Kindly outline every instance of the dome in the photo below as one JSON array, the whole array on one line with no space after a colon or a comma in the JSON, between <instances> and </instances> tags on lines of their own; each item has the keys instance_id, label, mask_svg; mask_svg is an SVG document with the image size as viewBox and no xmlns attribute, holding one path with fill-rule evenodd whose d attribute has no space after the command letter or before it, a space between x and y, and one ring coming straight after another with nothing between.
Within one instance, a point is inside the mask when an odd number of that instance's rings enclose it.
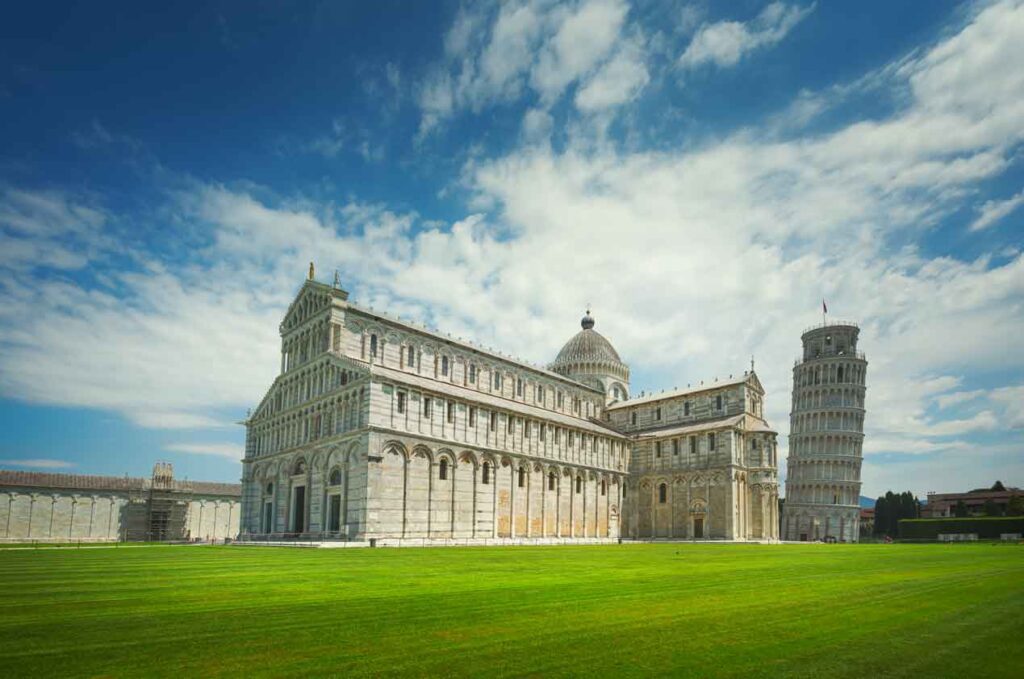
<instances>
[{"instance_id":1,"label":"dome","mask_svg":"<svg viewBox=\"0 0 1024 679\"><path fill-rule=\"evenodd\" d=\"M581 321L582 330L570 339L561 349L551 367L554 369L584 363L609 363L622 364L621 360L618 354L609 341L594 329L595 322L588 309L586 314Z\"/></svg>"}]
</instances>

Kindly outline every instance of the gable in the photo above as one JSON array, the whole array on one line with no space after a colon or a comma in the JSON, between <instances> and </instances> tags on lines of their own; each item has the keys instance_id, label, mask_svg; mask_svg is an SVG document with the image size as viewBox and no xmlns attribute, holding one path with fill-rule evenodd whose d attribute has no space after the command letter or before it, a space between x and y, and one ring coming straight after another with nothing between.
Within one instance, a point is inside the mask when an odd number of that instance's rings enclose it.
<instances>
[{"instance_id":1,"label":"gable","mask_svg":"<svg viewBox=\"0 0 1024 679\"><path fill-rule=\"evenodd\" d=\"M333 298L338 295L341 299L347 298L347 292L339 288L334 288L308 279L303 285L295 299L288 308L280 327L281 332L285 333L331 307Z\"/></svg>"}]
</instances>

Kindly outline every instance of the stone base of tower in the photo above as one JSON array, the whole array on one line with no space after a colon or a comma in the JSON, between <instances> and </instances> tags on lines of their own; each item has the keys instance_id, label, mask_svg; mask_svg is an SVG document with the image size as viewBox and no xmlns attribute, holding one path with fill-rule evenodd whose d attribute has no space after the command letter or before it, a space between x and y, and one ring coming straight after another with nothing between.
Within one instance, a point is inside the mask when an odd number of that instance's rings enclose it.
<instances>
[{"instance_id":1,"label":"stone base of tower","mask_svg":"<svg viewBox=\"0 0 1024 679\"><path fill-rule=\"evenodd\" d=\"M784 510L782 526L782 540L787 541L831 541L852 543L859 541L859 507L853 506L819 505L808 505L804 504L791 506L787 503Z\"/></svg>"}]
</instances>

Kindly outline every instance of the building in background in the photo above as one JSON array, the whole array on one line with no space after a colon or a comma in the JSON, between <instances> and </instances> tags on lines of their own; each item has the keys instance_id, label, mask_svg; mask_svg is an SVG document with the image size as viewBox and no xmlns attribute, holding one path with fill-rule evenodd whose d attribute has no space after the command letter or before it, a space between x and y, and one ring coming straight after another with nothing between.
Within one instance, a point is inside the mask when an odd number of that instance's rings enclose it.
<instances>
[{"instance_id":1,"label":"building in background","mask_svg":"<svg viewBox=\"0 0 1024 679\"><path fill-rule=\"evenodd\" d=\"M500 543L504 541L606 541L621 538L775 539L776 473L775 434L763 419L763 389L754 373L696 388L630 399L629 370L588 312L552 364L543 368L351 302L343 288L314 281L312 270L281 323L281 371L246 422L247 439L243 470L242 536L261 541L283 537L404 543Z\"/></svg>"},{"instance_id":2,"label":"building in background","mask_svg":"<svg viewBox=\"0 0 1024 679\"><path fill-rule=\"evenodd\" d=\"M803 353L794 366L785 509L783 524L783 539L796 541L829 540L856 542L859 538L860 495L867 364L864 354L857 350L859 327L850 322L830 322L809 329L802 334Z\"/></svg>"},{"instance_id":3,"label":"building in background","mask_svg":"<svg viewBox=\"0 0 1024 679\"><path fill-rule=\"evenodd\" d=\"M140 541L220 540L237 536L239 527L241 485L173 479L172 465L157 462L150 479L141 478L0 470L0 541L83 541L87 542Z\"/></svg>"},{"instance_id":4,"label":"building in background","mask_svg":"<svg viewBox=\"0 0 1024 679\"><path fill-rule=\"evenodd\" d=\"M963 493L928 493L926 504L921 507L921 518L932 518L953 517L957 515L957 505L962 502L966 516L984 516L993 511L1002 516L1019 515L1019 512L1012 510L1010 506L1015 497L1024 498L1024 491L1016 487L1005 487L998 482L991 488L974 489Z\"/></svg>"}]
</instances>

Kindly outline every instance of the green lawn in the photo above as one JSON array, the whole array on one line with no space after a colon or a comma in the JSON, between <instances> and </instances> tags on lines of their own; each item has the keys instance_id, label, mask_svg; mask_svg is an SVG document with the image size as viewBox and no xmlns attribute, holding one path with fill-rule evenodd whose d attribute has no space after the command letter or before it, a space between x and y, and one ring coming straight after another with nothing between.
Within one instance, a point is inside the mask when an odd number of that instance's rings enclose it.
<instances>
[{"instance_id":1,"label":"green lawn","mask_svg":"<svg viewBox=\"0 0 1024 679\"><path fill-rule=\"evenodd\" d=\"M304 676L330 674L636 674L846 676L1019 676L1024 664L1024 546L1001 545L640 545L614 546L330 550L234 547L144 547L129 549L3 550L0 554L0 676L173 675L180 677L247 674Z\"/></svg>"}]
</instances>

